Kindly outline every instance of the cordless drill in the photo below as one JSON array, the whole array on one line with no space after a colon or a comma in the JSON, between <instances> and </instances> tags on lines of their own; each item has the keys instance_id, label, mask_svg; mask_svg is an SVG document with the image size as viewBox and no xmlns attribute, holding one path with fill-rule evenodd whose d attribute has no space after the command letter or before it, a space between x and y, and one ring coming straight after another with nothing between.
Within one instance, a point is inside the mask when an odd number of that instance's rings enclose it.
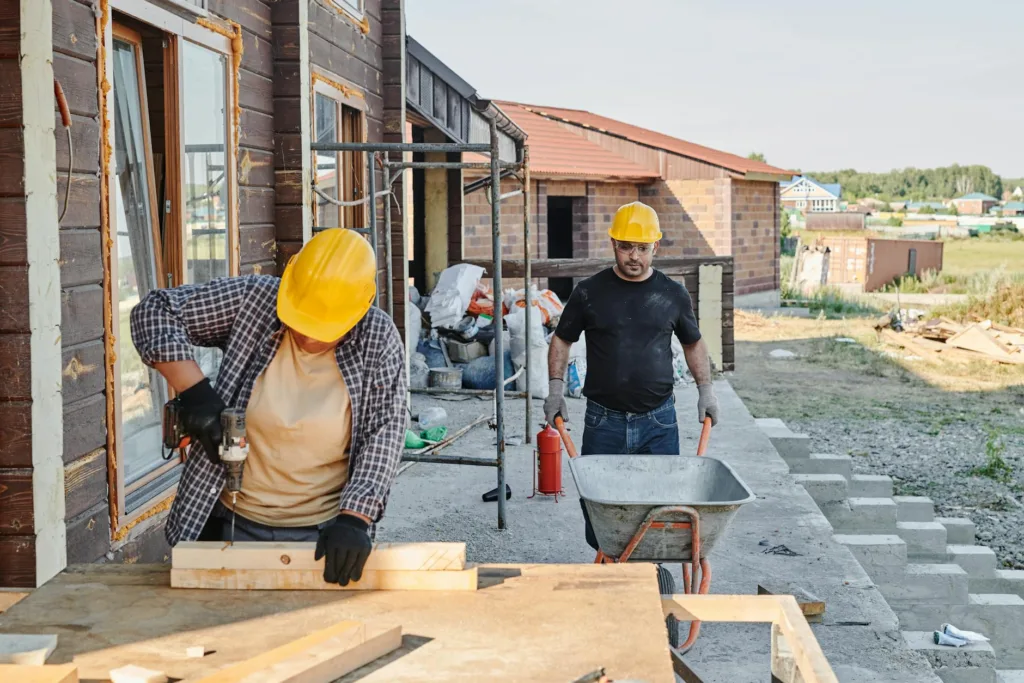
<instances>
[{"instance_id":1,"label":"cordless drill","mask_svg":"<svg viewBox=\"0 0 1024 683\"><path fill-rule=\"evenodd\" d=\"M219 446L219 456L226 469L226 490L231 493L232 502L231 544L234 540L235 508L237 494L241 489L245 462L249 451L246 435L244 410L233 408L227 408L219 414L222 430L222 440ZM185 431L180 418L180 405L176 398L165 403L163 425L164 447L172 452L176 449L184 449L192 440Z\"/></svg>"}]
</instances>

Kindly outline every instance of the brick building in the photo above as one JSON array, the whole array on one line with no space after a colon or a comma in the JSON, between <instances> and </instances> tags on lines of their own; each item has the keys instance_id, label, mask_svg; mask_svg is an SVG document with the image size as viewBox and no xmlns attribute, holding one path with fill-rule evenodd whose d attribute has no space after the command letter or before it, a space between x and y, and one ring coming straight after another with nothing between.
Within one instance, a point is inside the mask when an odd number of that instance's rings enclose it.
<instances>
[{"instance_id":1,"label":"brick building","mask_svg":"<svg viewBox=\"0 0 1024 683\"><path fill-rule=\"evenodd\" d=\"M537 258L593 258L613 256L606 231L618 206L638 199L657 209L664 235L659 254L665 257L733 256L735 264L735 292L739 302L759 303L777 299L779 287L779 183L793 177L788 171L579 110L573 110L500 102L503 112L528 135L532 182L531 255ZM465 259L482 259L491 257L490 208L484 193L477 192L465 196L462 250ZM502 203L503 252L507 258L522 258L522 197ZM548 286L564 297L571 291L572 281L551 281ZM509 191L519 184L508 180Z\"/></svg>"},{"instance_id":2,"label":"brick building","mask_svg":"<svg viewBox=\"0 0 1024 683\"><path fill-rule=\"evenodd\" d=\"M974 192L952 200L960 215L982 215L986 214L999 203L999 199L983 193Z\"/></svg>"}]
</instances>

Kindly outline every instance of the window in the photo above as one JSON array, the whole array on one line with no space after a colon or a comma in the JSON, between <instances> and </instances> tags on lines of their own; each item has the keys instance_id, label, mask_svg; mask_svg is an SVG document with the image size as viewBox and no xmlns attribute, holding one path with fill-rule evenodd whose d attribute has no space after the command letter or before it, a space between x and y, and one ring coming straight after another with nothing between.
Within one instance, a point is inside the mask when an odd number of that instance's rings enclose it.
<instances>
[{"instance_id":1,"label":"window","mask_svg":"<svg viewBox=\"0 0 1024 683\"><path fill-rule=\"evenodd\" d=\"M335 84L322 77L314 77L313 114L314 135L317 142L365 142L363 100L346 86L344 91ZM347 201L359 199L365 196L366 176L366 157L364 153L344 152L317 152L313 156L317 188L325 195ZM360 228L366 227L366 205L340 207L321 196L316 195L315 230L333 227Z\"/></svg>"},{"instance_id":2,"label":"window","mask_svg":"<svg viewBox=\"0 0 1024 683\"><path fill-rule=\"evenodd\" d=\"M916 248L910 248L908 255L908 264L907 275L917 275L917 252Z\"/></svg>"},{"instance_id":3,"label":"window","mask_svg":"<svg viewBox=\"0 0 1024 683\"><path fill-rule=\"evenodd\" d=\"M365 5L365 0L335 0L336 4L346 11L352 13L357 18L362 18L364 13Z\"/></svg>"},{"instance_id":4,"label":"window","mask_svg":"<svg viewBox=\"0 0 1024 683\"><path fill-rule=\"evenodd\" d=\"M172 393L160 375L143 364L132 343L129 323L132 307L153 288L205 281L236 273L237 222L233 208L236 188L232 122L233 80L230 39L175 18L153 4L113 0L113 10L132 14L115 13L107 46L107 76L112 86L106 101L112 154L109 172L112 289L115 391L111 397L116 423L111 425L116 487L110 494L116 526L123 527L169 494L180 475L181 456L164 459L162 443L162 408ZM208 376L215 379L221 353L216 349L197 349L197 361Z\"/></svg>"}]
</instances>

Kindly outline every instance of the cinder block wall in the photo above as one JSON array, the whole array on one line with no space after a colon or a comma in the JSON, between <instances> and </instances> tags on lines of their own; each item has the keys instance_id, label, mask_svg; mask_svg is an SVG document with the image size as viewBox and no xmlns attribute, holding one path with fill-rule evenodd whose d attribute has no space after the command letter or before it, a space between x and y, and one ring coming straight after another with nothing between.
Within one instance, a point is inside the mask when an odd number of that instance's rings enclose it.
<instances>
[{"instance_id":1,"label":"cinder block wall","mask_svg":"<svg viewBox=\"0 0 1024 683\"><path fill-rule=\"evenodd\" d=\"M660 255L669 258L728 255L731 246L727 225L724 230L719 217L718 195L720 191L715 189L720 180L709 179L705 180L680 180L658 181L642 188L640 200L650 205L657 211L664 236L660 248Z\"/></svg>"},{"instance_id":2,"label":"cinder block wall","mask_svg":"<svg viewBox=\"0 0 1024 683\"><path fill-rule=\"evenodd\" d=\"M735 294L740 295L777 289L779 285L779 273L778 262L780 245L778 219L778 183L738 180L732 179L731 186L732 249L735 266Z\"/></svg>"}]
</instances>

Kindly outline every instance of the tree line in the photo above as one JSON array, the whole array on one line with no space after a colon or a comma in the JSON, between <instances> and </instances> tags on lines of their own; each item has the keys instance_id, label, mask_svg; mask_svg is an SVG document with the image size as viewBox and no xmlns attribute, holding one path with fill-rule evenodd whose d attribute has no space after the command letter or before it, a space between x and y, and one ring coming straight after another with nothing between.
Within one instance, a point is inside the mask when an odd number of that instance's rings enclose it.
<instances>
[{"instance_id":1,"label":"tree line","mask_svg":"<svg viewBox=\"0 0 1024 683\"><path fill-rule=\"evenodd\" d=\"M955 164L947 167L928 169L909 168L882 173L864 173L851 169L827 172L813 172L805 174L822 183L839 183L842 187L842 198L851 201L872 197L887 201L934 201L956 198L976 191L1001 199L1004 187L1003 179L985 165L961 166Z\"/></svg>"}]
</instances>

